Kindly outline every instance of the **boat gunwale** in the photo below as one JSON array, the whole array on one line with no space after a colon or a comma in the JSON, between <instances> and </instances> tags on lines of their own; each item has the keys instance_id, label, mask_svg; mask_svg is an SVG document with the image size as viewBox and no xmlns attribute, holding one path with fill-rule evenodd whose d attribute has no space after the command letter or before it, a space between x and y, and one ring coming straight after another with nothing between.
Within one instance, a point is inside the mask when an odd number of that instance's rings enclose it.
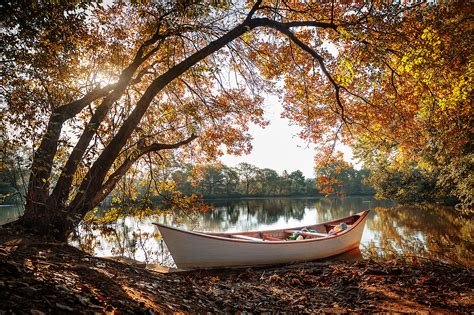
<instances>
[{"instance_id":1,"label":"boat gunwale","mask_svg":"<svg viewBox=\"0 0 474 315\"><path fill-rule=\"evenodd\" d=\"M184 230L179 228L172 227L164 224L154 222L153 224L159 227L176 231L182 233L190 234L196 236L218 240L250 244L261 244L265 245L274 244L278 245L285 244L294 244L307 242L322 241L332 239L343 236L354 230L367 216L370 210L365 210L365 211L349 216L334 220L311 225L307 225L300 227L289 228L270 230L265 231L231 232L227 232L229 235L243 233L252 233L265 232L282 231L290 229L301 229L308 226L314 226L328 224L350 218L358 215L359 217L350 227L349 229L343 231L336 234L326 236L326 237L306 239L300 240L295 240L287 241L289 240L273 241L263 241L265 240L258 241L239 239L234 239L217 235L208 234L205 232L200 232ZM224 232L218 234L226 234Z\"/></svg>"}]
</instances>

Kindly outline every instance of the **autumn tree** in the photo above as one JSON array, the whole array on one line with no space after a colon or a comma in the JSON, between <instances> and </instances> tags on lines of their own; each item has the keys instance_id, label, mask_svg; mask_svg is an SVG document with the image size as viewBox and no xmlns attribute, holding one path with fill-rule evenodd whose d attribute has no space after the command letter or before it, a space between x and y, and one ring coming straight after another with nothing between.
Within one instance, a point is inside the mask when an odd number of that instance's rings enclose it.
<instances>
[{"instance_id":1,"label":"autumn tree","mask_svg":"<svg viewBox=\"0 0 474 315\"><path fill-rule=\"evenodd\" d=\"M418 200L430 201L455 197L465 209L473 207L472 191L474 184L472 177L472 128L473 120L472 93L473 71L472 34L469 30L472 19L472 6L467 6L462 2L453 2L448 6L434 9L408 17L402 24L405 36L393 41L389 47L393 52L384 60L386 67L380 86L380 96L374 97L376 101L367 106L381 106L382 101L386 103L384 112L376 118L377 137L371 136L366 132L353 142L357 154L372 171L371 182L378 187L390 185L392 178L384 176L390 174L400 178L399 185L394 185L395 193L379 190L387 198L413 201Z\"/></svg>"},{"instance_id":2,"label":"autumn tree","mask_svg":"<svg viewBox=\"0 0 474 315\"><path fill-rule=\"evenodd\" d=\"M448 38L448 45L460 44L466 21L457 11L470 11L462 2L447 5L363 3L262 1L230 4L226 2L172 1L140 5L83 3L54 5L47 2L7 1L1 7L2 75L1 131L8 134L9 147L26 146L33 150L25 212L18 224L43 234L47 233L64 240L86 213L98 205L128 173L164 165L170 160L183 161L212 160L225 151L236 154L250 151L249 122L264 126L262 98L265 92L280 91L285 107L284 115L302 126L301 138L323 143L336 137L348 141L356 136L371 139L393 140L393 129L403 131L394 139L413 149L426 140L412 131L426 131L426 124L418 124L419 119L425 119L420 108L429 109L431 103L424 98L432 89L423 76L397 82L397 77L426 64L440 65L445 71L451 59L464 70L469 53L444 59L443 50L439 51L437 27L425 29L440 17L448 17L455 35ZM447 84L441 91L446 102L435 106L440 115L427 115L427 120L436 118L444 136L456 134L456 147L466 144L466 120L470 119L472 107L462 106L470 94L449 92L469 87L469 77L449 76L435 79L435 85ZM427 47L436 55L418 65L417 45L406 45L421 32L428 35ZM443 124L453 117L462 122L446 129ZM433 71L417 71L433 78L438 68L429 68ZM445 149L452 152L449 143Z\"/></svg>"},{"instance_id":3,"label":"autumn tree","mask_svg":"<svg viewBox=\"0 0 474 315\"><path fill-rule=\"evenodd\" d=\"M472 23L472 7L460 1L454 1L445 6L431 8L417 13L407 14L400 22L400 30L390 36L394 39L383 48L387 51L383 59L379 56L382 71L375 82L380 83L373 92L373 96L364 100L365 106L380 108L381 112L375 116L370 116L372 123L371 129L377 131L377 136L371 136L369 131L363 131L353 144L357 155L373 173L370 180L376 187L389 186L391 181L398 177L401 184L392 186L395 190L392 194L382 189L378 190L385 197L404 200L434 200L438 198L456 197L465 208L473 208L472 190L474 185L472 177L472 136L473 112L472 100L473 76L472 34L470 30ZM379 35L389 41L387 35ZM396 35L403 31L403 36Z\"/></svg>"},{"instance_id":4,"label":"autumn tree","mask_svg":"<svg viewBox=\"0 0 474 315\"><path fill-rule=\"evenodd\" d=\"M192 150L180 150L182 158L197 156L212 158L222 153L220 149L223 144L231 154L248 151L250 137L246 132L248 122L263 124L260 93L269 89L268 83L256 76L251 60L244 53L249 42L237 39L257 28L267 27L285 30L303 26L335 29L334 23L312 19L296 22L270 19L263 4L259 1L246 7L192 2L172 2L143 6L79 4L54 5L47 3L9 2L2 5L2 65L3 95L2 120L9 130L19 130L9 140L34 147L25 212L20 221L21 225L64 239L89 211L98 205L130 170L146 157L152 163L160 163L159 157L175 153L163 151L181 148L198 138ZM223 74L231 69L238 79L230 83Z\"/></svg>"},{"instance_id":5,"label":"autumn tree","mask_svg":"<svg viewBox=\"0 0 474 315\"><path fill-rule=\"evenodd\" d=\"M2 5L2 40L5 44L2 51L3 96L6 104L2 109L2 120L9 130L19 130L10 140L34 146L34 152L25 211L20 224L64 239L88 212L100 203L115 187L142 157L159 164L166 150L177 149L200 137L194 151L181 152L182 156L203 152L203 156L212 157L219 153L217 148L222 144L227 145L228 151L236 153L248 150L248 135L244 132L247 122L262 123L261 98L246 87L245 83L226 84L216 67L227 61L226 68L242 69L242 58L230 52L232 47L226 47L229 54L205 59L246 32L261 25L247 25L255 10L248 16L242 15L244 23L237 23L238 11L234 20L227 18L228 8L197 3L170 3L145 6L128 6L121 4L107 6L83 4L57 5L42 3L15 2ZM254 80L252 88L264 87L261 82Z\"/></svg>"},{"instance_id":6,"label":"autumn tree","mask_svg":"<svg viewBox=\"0 0 474 315\"><path fill-rule=\"evenodd\" d=\"M315 169L316 181L320 192L327 196L341 196L345 195L343 191L343 186L347 179L347 174L345 171L351 167L348 162L345 161L342 152L339 151L329 157L323 156L317 161Z\"/></svg>"},{"instance_id":7,"label":"autumn tree","mask_svg":"<svg viewBox=\"0 0 474 315\"><path fill-rule=\"evenodd\" d=\"M473 123L472 88L473 75L472 34L472 7L462 1L449 1L442 4L421 1L413 4L381 6L374 3L348 14L355 19L361 11L365 13L358 18L360 22L338 27L336 32L331 32L317 44L307 42L315 37L310 30L303 30L297 35L307 40L296 50L294 46L282 47L276 54L288 68L282 67L285 73L271 74L284 77L286 86L284 96L285 116L296 122L303 128L300 135L304 138L332 148L334 141L340 141L353 147L366 168L382 172L379 164L374 163L384 158L393 172L412 172L434 180L436 192L457 197L465 207L472 208L473 202L471 190L474 186L472 178L472 127ZM325 68L315 69L311 59L303 59L306 53L314 55L322 50ZM320 74L326 72L331 74L331 79ZM295 59L299 67L290 68Z\"/></svg>"}]
</instances>

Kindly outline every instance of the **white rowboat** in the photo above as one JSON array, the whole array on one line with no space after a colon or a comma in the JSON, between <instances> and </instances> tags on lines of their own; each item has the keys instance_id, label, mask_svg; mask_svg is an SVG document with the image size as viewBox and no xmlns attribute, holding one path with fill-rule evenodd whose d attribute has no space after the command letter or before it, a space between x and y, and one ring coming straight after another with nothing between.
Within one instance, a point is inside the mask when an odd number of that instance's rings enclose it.
<instances>
[{"instance_id":1,"label":"white rowboat","mask_svg":"<svg viewBox=\"0 0 474 315\"><path fill-rule=\"evenodd\" d=\"M248 232L216 233L187 231L157 223L158 228L178 268L190 269L278 264L308 261L334 256L359 247L368 212L365 211L354 215L329 222L296 228ZM299 240L286 240L287 236L299 231L305 239ZM334 233L334 227L345 222L347 229Z\"/></svg>"}]
</instances>

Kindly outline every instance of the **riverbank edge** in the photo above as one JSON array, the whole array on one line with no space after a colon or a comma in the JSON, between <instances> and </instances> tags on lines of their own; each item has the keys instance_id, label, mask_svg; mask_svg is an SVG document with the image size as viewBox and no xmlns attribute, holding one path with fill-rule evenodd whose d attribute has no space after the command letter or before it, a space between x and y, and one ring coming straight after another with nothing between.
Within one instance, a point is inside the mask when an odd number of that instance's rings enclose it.
<instances>
[{"instance_id":1,"label":"riverbank edge","mask_svg":"<svg viewBox=\"0 0 474 315\"><path fill-rule=\"evenodd\" d=\"M0 226L0 314L15 314L70 313L79 314L105 313L146 314L184 312L234 312L238 311L255 312L387 312L442 312L469 313L474 307L473 269L416 259L406 262L395 260L384 262L367 261L330 263L315 262L260 268L195 271L164 274L134 263L94 257L71 246Z\"/></svg>"}]
</instances>

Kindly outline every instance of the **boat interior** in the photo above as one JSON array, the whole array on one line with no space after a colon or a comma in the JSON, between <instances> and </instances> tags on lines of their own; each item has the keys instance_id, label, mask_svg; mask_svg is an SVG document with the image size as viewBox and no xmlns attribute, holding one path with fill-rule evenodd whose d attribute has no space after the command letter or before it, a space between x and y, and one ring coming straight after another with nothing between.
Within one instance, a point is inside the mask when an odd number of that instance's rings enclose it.
<instances>
[{"instance_id":1,"label":"boat interior","mask_svg":"<svg viewBox=\"0 0 474 315\"><path fill-rule=\"evenodd\" d=\"M349 217L325 223L307 226L291 229L285 229L262 231L227 233L206 233L206 234L215 236L251 241L295 241L288 238L295 235L296 232L303 237L295 240L307 239L324 238L339 234L345 230L337 230L339 229L335 228L342 223L345 223L347 226L346 230L351 228L354 223L359 219L360 215L354 215Z\"/></svg>"}]
</instances>

